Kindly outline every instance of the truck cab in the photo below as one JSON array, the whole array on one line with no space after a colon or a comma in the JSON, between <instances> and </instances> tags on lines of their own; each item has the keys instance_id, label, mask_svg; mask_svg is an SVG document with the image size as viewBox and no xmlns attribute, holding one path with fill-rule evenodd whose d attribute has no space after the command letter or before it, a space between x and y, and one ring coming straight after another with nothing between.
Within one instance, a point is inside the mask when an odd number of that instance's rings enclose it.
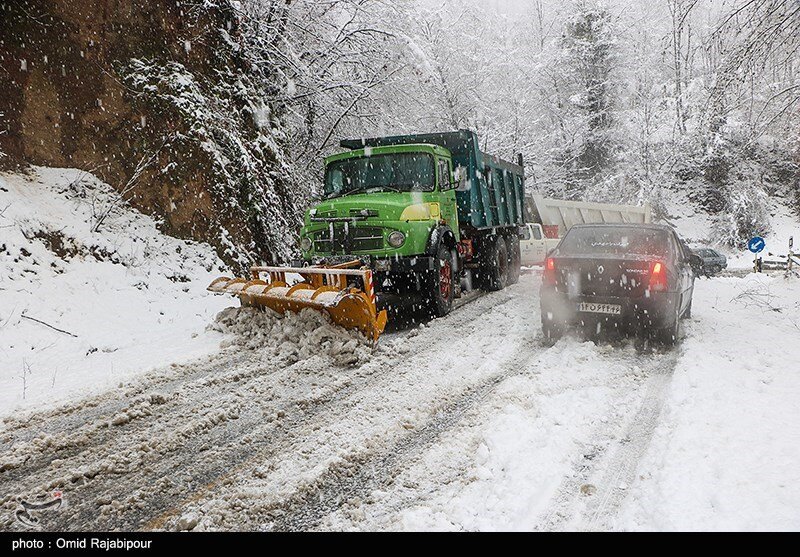
<instances>
[{"instance_id":1,"label":"truck cab","mask_svg":"<svg viewBox=\"0 0 800 557\"><path fill-rule=\"evenodd\" d=\"M431 234L438 227L446 225L457 243L459 236L452 157L448 150L440 146L428 144L409 144L381 147L366 147L331 156L326 159L322 202L306 212L304 225L300 234L303 259L310 263L362 256L378 271L410 272L428 269L428 263L419 257L426 253Z\"/></svg>"},{"instance_id":2,"label":"truck cab","mask_svg":"<svg viewBox=\"0 0 800 557\"><path fill-rule=\"evenodd\" d=\"M521 263L524 266L532 266L543 265L548 253L557 246L560 240L559 238L547 238L540 223L527 223L520 227L520 241Z\"/></svg>"}]
</instances>

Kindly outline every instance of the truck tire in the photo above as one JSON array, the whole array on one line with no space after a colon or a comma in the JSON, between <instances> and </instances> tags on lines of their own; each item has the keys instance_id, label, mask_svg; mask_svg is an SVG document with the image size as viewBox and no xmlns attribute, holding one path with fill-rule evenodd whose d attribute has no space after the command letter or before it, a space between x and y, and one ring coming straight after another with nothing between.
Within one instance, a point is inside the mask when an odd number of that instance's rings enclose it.
<instances>
[{"instance_id":1,"label":"truck tire","mask_svg":"<svg viewBox=\"0 0 800 557\"><path fill-rule=\"evenodd\" d=\"M431 273L430 279L428 282L428 291L426 297L434 316L439 317L445 316L451 311L454 294L454 281L456 278L454 274L454 267L452 257L452 253L444 243L440 243L437 249L434 259L434 269Z\"/></svg>"},{"instance_id":2,"label":"truck tire","mask_svg":"<svg viewBox=\"0 0 800 557\"><path fill-rule=\"evenodd\" d=\"M484 281L485 289L491 291L500 291L508 285L509 266L508 249L505 241L501 236L497 236L487 242L484 262L481 270L485 280Z\"/></svg>"},{"instance_id":3,"label":"truck tire","mask_svg":"<svg viewBox=\"0 0 800 557\"><path fill-rule=\"evenodd\" d=\"M507 237L507 247L509 258L508 281L508 285L516 284L519 280L521 271L521 257L519 236L514 235Z\"/></svg>"}]
</instances>

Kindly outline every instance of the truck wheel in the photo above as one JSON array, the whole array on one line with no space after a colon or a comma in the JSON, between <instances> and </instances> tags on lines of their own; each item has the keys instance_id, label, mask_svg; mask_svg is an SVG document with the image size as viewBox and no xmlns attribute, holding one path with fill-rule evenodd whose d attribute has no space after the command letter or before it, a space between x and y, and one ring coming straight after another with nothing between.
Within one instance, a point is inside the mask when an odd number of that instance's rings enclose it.
<instances>
[{"instance_id":1,"label":"truck wheel","mask_svg":"<svg viewBox=\"0 0 800 557\"><path fill-rule=\"evenodd\" d=\"M507 240L507 248L509 256L508 283L510 285L515 284L519 281L521 270L521 263L520 242L518 236L512 235Z\"/></svg>"},{"instance_id":2,"label":"truck wheel","mask_svg":"<svg viewBox=\"0 0 800 557\"><path fill-rule=\"evenodd\" d=\"M485 262L482 270L486 279L485 284L486 289L492 291L498 291L503 289L508 283L509 267L508 252L505 240L498 236L489 241Z\"/></svg>"},{"instance_id":3,"label":"truck wheel","mask_svg":"<svg viewBox=\"0 0 800 557\"><path fill-rule=\"evenodd\" d=\"M452 252L443 244L439 244L436 256L434 260L434 267L428 289L428 300L433 311L436 317L440 317L448 314L452 308L454 293L454 282L455 278L452 256Z\"/></svg>"}]
</instances>

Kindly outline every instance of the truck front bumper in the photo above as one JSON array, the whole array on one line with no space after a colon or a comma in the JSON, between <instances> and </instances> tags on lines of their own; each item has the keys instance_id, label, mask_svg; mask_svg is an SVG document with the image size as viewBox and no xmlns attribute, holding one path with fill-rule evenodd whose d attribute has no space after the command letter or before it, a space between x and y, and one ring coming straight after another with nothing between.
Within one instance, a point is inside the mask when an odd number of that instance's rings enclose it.
<instances>
[{"instance_id":1,"label":"truck front bumper","mask_svg":"<svg viewBox=\"0 0 800 557\"><path fill-rule=\"evenodd\" d=\"M368 267L377 273L389 273L393 274L408 273L414 274L434 269L434 258L430 256L378 257L361 255L335 255L337 256L319 257L315 257L310 260L302 263L314 265L323 264L332 265L349 262L355 260L360 260L364 266Z\"/></svg>"}]
</instances>

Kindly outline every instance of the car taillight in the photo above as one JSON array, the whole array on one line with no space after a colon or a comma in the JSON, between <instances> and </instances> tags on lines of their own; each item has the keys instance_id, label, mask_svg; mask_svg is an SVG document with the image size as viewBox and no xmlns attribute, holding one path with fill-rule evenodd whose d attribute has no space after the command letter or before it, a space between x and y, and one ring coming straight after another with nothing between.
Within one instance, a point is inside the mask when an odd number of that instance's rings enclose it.
<instances>
[{"instance_id":1,"label":"car taillight","mask_svg":"<svg viewBox=\"0 0 800 557\"><path fill-rule=\"evenodd\" d=\"M656 261L651 264L649 286L650 291L665 291L667 288L666 266L660 261Z\"/></svg>"},{"instance_id":2,"label":"car taillight","mask_svg":"<svg viewBox=\"0 0 800 557\"><path fill-rule=\"evenodd\" d=\"M556 271L555 262L554 258L546 258L543 274L543 283L546 285L556 285Z\"/></svg>"}]
</instances>

